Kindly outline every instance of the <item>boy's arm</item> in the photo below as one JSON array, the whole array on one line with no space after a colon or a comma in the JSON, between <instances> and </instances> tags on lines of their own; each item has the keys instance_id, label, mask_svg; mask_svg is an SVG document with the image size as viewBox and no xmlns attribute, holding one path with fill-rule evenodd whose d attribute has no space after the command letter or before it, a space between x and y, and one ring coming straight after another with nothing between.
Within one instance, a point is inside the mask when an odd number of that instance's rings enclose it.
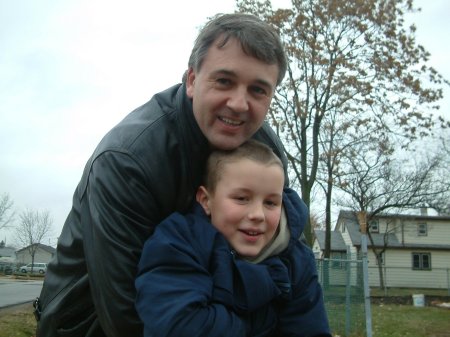
<instances>
[{"instance_id":1,"label":"boy's arm","mask_svg":"<svg viewBox=\"0 0 450 337\"><path fill-rule=\"evenodd\" d=\"M324 304L322 289L319 283L315 259L314 255L309 247L304 244L300 239L300 235L303 231L306 222L308 217L308 209L296 192L291 189L286 189L283 198L283 203L286 212L288 224L291 231L291 248L280 255L284 263L289 267L292 291L290 300L279 302L279 321L278 328L280 335L285 337L292 336L331 337L327 316Z\"/></svg>"},{"instance_id":2,"label":"boy's arm","mask_svg":"<svg viewBox=\"0 0 450 337\"><path fill-rule=\"evenodd\" d=\"M144 324L144 336L151 336L224 336L246 336L246 323L228 306L213 300L214 283L209 268L210 257L212 252L212 246L202 245L201 242L214 242L215 231L208 231L207 227L195 231L196 238L191 230L196 224L192 227L186 226L186 217L176 214L158 226L156 232L145 244L139 266L139 272L135 283L137 291L136 306L139 315Z\"/></svg>"},{"instance_id":3,"label":"boy's arm","mask_svg":"<svg viewBox=\"0 0 450 337\"><path fill-rule=\"evenodd\" d=\"M293 267L291 270L292 280L292 299L288 301L284 301L279 304L279 317L278 330L280 335L286 337L292 336L302 337L306 336L317 337L331 337L327 316L324 305L322 289L318 281L318 277L313 253L305 246L299 242L300 249L296 248L290 262Z\"/></svg>"}]
</instances>

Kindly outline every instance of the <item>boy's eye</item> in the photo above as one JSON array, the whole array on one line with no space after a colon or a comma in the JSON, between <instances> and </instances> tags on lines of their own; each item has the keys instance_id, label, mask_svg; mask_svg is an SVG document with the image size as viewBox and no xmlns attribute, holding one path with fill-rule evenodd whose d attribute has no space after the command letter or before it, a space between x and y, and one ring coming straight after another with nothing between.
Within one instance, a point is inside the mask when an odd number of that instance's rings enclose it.
<instances>
[{"instance_id":1,"label":"boy's eye","mask_svg":"<svg viewBox=\"0 0 450 337\"><path fill-rule=\"evenodd\" d=\"M279 202L274 200L268 200L264 203L269 207L277 207L279 204Z\"/></svg>"}]
</instances>

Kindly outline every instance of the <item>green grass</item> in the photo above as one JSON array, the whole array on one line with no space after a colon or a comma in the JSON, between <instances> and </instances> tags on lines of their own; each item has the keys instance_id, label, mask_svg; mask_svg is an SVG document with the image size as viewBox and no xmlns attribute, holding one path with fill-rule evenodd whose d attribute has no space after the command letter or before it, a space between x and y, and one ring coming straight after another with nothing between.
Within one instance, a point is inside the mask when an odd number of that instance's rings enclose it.
<instances>
[{"instance_id":1,"label":"green grass","mask_svg":"<svg viewBox=\"0 0 450 337\"><path fill-rule=\"evenodd\" d=\"M445 309L433 307L416 307L408 305L371 305L372 317L373 337L450 337L450 309ZM34 336L36 325L32 312L32 308L31 304L28 304L0 310L0 337L30 337ZM364 334L350 336L353 337L365 337ZM341 333L340 337L344 337Z\"/></svg>"},{"instance_id":2,"label":"green grass","mask_svg":"<svg viewBox=\"0 0 450 337\"><path fill-rule=\"evenodd\" d=\"M445 309L434 307L417 307L406 305L372 305L372 329L374 337L450 337L450 309Z\"/></svg>"},{"instance_id":3,"label":"green grass","mask_svg":"<svg viewBox=\"0 0 450 337\"><path fill-rule=\"evenodd\" d=\"M36 321L32 312L33 307L31 303L3 309L0 309L0 337L30 337L35 335Z\"/></svg>"}]
</instances>

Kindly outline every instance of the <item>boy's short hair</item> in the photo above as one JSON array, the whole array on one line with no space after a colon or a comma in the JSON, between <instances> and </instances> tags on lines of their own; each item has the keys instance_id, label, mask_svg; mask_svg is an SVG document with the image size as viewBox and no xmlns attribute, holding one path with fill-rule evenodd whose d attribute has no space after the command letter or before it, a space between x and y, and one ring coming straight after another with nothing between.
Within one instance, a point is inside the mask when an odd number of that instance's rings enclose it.
<instances>
[{"instance_id":1,"label":"boy's short hair","mask_svg":"<svg viewBox=\"0 0 450 337\"><path fill-rule=\"evenodd\" d=\"M238 147L232 150L214 150L210 155L207 161L204 183L205 187L212 192L214 192L226 164L236 162L243 159L247 159L268 166L275 165L279 166L284 175L284 168L281 160L273 151L270 147L255 140L250 139Z\"/></svg>"}]
</instances>

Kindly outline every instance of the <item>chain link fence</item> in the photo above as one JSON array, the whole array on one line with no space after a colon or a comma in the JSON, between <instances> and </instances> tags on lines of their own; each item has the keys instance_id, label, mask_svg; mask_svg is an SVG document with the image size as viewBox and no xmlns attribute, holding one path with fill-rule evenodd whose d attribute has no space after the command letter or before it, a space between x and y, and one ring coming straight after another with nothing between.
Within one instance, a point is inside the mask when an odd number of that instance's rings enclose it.
<instances>
[{"instance_id":1,"label":"chain link fence","mask_svg":"<svg viewBox=\"0 0 450 337\"><path fill-rule=\"evenodd\" d=\"M319 275L319 280L323 287L325 304L329 319L331 329L334 336L349 337L358 337L366 335L366 323L364 299L364 292L362 260L321 259L316 261Z\"/></svg>"}]
</instances>

